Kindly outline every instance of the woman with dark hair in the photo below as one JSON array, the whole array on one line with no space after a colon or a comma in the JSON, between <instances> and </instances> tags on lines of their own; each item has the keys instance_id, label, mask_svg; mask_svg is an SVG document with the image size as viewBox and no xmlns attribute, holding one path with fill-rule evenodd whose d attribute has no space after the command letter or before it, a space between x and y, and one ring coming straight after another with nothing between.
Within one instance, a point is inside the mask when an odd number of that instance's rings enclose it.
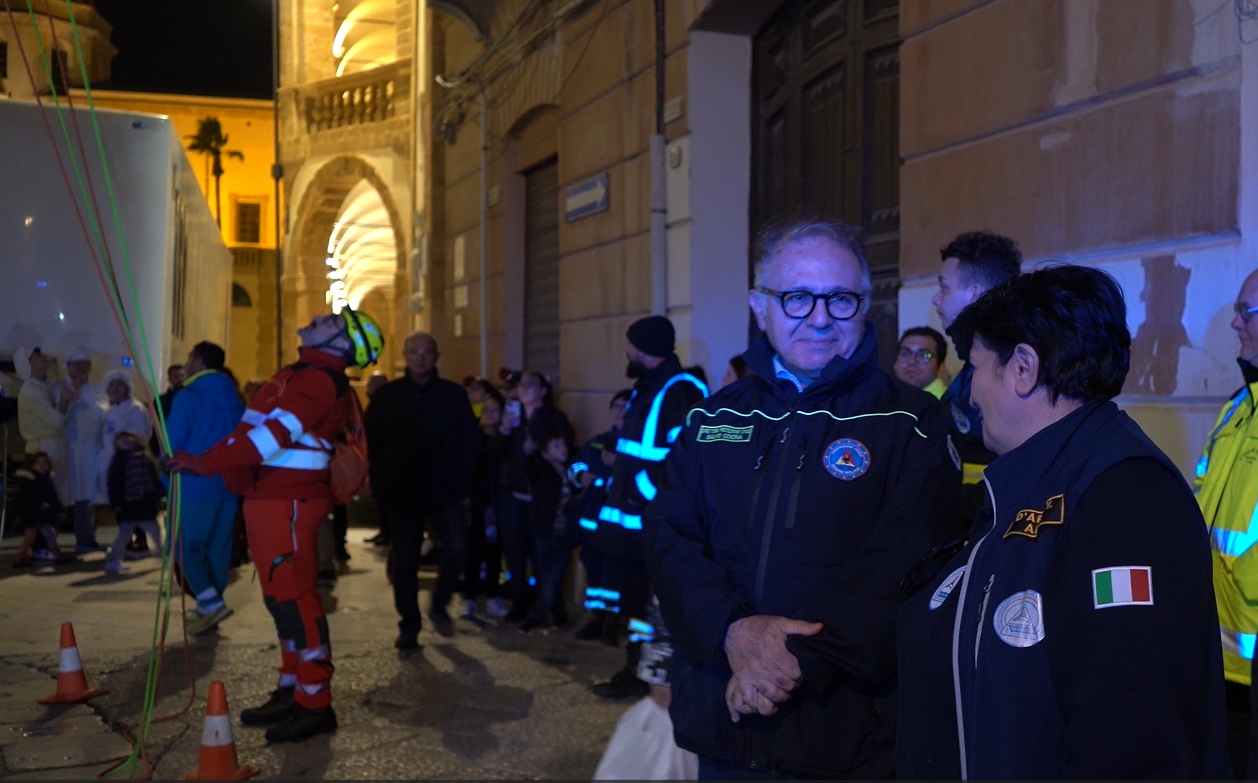
<instances>
[{"instance_id":1,"label":"woman with dark hair","mask_svg":"<svg viewBox=\"0 0 1258 783\"><path fill-rule=\"evenodd\" d=\"M899 635L900 724L896 746L897 776L952 778L1230 778L1227 754L1221 643L1213 594L1210 543L1194 494L1169 458L1110 400L1121 391L1129 367L1130 341L1122 292L1110 275L1092 268L1057 266L1013 278L987 292L958 316L951 333L974 367L970 398L981 409L983 442L997 457L983 474L989 500L965 539L940 545L906 575L900 592L911 596L901 611Z\"/></svg>"},{"instance_id":2,"label":"woman with dark hair","mask_svg":"<svg viewBox=\"0 0 1258 783\"><path fill-rule=\"evenodd\" d=\"M505 619L509 622L521 622L527 615L532 595L527 574L532 544L528 523L531 495L527 469L528 459L538 447L540 436L550 432L561 432L570 444L574 439L574 432L566 416L555 405L552 385L541 372L527 371L522 374L518 386L518 399L507 403L499 433L492 445L494 456L501 460L500 489L497 505L498 531L501 537L508 574L506 593L514 604Z\"/></svg>"}]
</instances>

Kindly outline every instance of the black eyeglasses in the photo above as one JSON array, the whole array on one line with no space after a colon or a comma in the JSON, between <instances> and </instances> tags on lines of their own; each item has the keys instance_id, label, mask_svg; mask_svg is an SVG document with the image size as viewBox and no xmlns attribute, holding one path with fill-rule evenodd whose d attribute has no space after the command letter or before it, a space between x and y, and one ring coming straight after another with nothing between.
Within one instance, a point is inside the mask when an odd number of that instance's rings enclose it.
<instances>
[{"instance_id":1,"label":"black eyeglasses","mask_svg":"<svg viewBox=\"0 0 1258 783\"><path fill-rule=\"evenodd\" d=\"M909 363L914 362L925 364L930 362L935 358L935 354L929 351L921 350L914 350L906 347L901 349L898 354L898 361Z\"/></svg>"},{"instance_id":2,"label":"black eyeglasses","mask_svg":"<svg viewBox=\"0 0 1258 783\"><path fill-rule=\"evenodd\" d=\"M805 319L812 314L818 301L825 300L828 314L835 320L849 320L856 316L860 309L864 296L853 292L841 291L825 294L817 294L803 290L778 291L766 288L758 287L754 290L776 298L787 316L796 319Z\"/></svg>"}]
</instances>

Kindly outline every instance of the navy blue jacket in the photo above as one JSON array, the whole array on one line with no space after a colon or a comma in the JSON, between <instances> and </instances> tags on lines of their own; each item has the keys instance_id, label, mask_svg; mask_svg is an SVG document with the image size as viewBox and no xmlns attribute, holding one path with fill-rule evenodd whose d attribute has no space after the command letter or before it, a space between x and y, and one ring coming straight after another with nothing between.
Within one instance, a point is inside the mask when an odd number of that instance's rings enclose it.
<instances>
[{"instance_id":1,"label":"navy blue jacket","mask_svg":"<svg viewBox=\"0 0 1258 783\"><path fill-rule=\"evenodd\" d=\"M643 511L656 494L658 485L664 474L664 462L686 414L707 395L706 385L683 370L675 353L657 367L647 371L638 379L626 410L623 427L615 446L617 453L611 476L606 484L606 497L595 521L584 518L582 541L596 550L615 556L641 561L646 556L641 539Z\"/></svg>"},{"instance_id":2,"label":"navy blue jacket","mask_svg":"<svg viewBox=\"0 0 1258 783\"><path fill-rule=\"evenodd\" d=\"M772 348L763 337L743 357L756 374L729 385L691 411L668 460L667 478L646 514L650 574L674 647L671 713L678 745L701 755L746 766L824 777L887 777L893 772L894 633L900 578L931 543L955 533L958 471L946 453L947 414L933 397L878 371L875 331L869 327L851 359L835 358L803 393L774 377ZM788 647L800 663L805 681L773 717L746 716L736 725L730 720L723 695L732 672L722 650L728 624L752 613L823 622L825 629L815 637L790 637Z\"/></svg>"},{"instance_id":3,"label":"navy blue jacket","mask_svg":"<svg viewBox=\"0 0 1258 783\"><path fill-rule=\"evenodd\" d=\"M903 606L899 633L901 714L897 751L897 776L939 778L1228 778L1222 664L1206 529L1192 493L1175 467L1128 416L1107 402L1087 404L993 462L984 473L991 500L971 531L971 541Z\"/></svg>"}]
</instances>

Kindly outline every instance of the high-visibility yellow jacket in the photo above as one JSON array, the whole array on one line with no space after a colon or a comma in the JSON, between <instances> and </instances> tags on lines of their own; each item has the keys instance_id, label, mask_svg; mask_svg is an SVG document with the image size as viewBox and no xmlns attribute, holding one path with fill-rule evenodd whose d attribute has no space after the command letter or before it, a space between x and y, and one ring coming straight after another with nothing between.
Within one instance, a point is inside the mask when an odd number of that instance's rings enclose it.
<instances>
[{"instance_id":1,"label":"high-visibility yellow jacket","mask_svg":"<svg viewBox=\"0 0 1258 783\"><path fill-rule=\"evenodd\" d=\"M1196 470L1195 493L1211 534L1214 584L1222 637L1226 679L1246 685L1250 685L1252 664L1258 633L1258 545L1258 481L1258 405L1254 402L1258 391L1258 373L1242 361L1248 384L1237 392L1223 408L1208 438Z\"/></svg>"}]
</instances>

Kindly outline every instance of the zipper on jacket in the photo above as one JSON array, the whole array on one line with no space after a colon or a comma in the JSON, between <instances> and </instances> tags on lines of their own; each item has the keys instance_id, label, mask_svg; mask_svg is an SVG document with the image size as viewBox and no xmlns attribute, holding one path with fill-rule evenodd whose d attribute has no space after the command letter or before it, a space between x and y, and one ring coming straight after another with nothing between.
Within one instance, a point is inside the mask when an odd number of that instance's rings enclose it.
<instances>
[{"instance_id":1,"label":"zipper on jacket","mask_svg":"<svg viewBox=\"0 0 1258 783\"><path fill-rule=\"evenodd\" d=\"M770 497L765 522L755 584L755 599L758 610L761 602L773 529L777 518L776 510L779 502L782 482L786 466L789 461L789 450L783 449L781 454ZM791 429L789 425L784 430L778 444L787 444ZM792 409L789 420L793 420L794 409Z\"/></svg>"},{"instance_id":2,"label":"zipper on jacket","mask_svg":"<svg viewBox=\"0 0 1258 783\"><path fill-rule=\"evenodd\" d=\"M749 530L754 527L760 493L766 471L762 470L777 441L776 437L770 441L767 447L759 456L752 471L756 477L747 519L744 530Z\"/></svg>"},{"instance_id":3,"label":"zipper on jacket","mask_svg":"<svg viewBox=\"0 0 1258 783\"><path fill-rule=\"evenodd\" d=\"M992 525L975 544L968 559L961 585L957 605L952 644L952 660L955 707L957 722L961 779L968 779L968 765L965 740L965 729L959 666L959 641L966 597L975 559L978 551L986 539L995 528L996 502L990 482L984 475L984 482L987 487L992 508Z\"/></svg>"},{"instance_id":4,"label":"zipper on jacket","mask_svg":"<svg viewBox=\"0 0 1258 783\"><path fill-rule=\"evenodd\" d=\"M801 442L799 452L799 458L792 483L786 514L785 529L793 529L794 527L804 465L807 454L808 437L804 436Z\"/></svg>"},{"instance_id":5,"label":"zipper on jacket","mask_svg":"<svg viewBox=\"0 0 1258 783\"><path fill-rule=\"evenodd\" d=\"M978 664L978 657L985 617L985 613L990 591L994 581L994 573L989 578L984 588L978 611L977 625L974 650L974 664L976 669Z\"/></svg>"}]
</instances>

